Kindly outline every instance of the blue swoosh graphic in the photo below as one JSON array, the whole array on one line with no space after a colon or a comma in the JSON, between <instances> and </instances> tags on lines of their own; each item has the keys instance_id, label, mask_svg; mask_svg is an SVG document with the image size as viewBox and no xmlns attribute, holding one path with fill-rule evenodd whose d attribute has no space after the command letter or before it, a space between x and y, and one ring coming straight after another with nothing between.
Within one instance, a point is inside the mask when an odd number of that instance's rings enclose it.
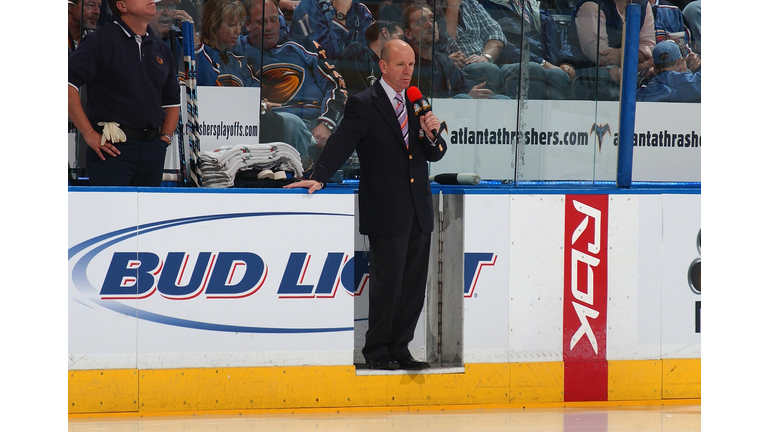
<instances>
[{"instance_id":1,"label":"blue swoosh graphic","mask_svg":"<svg viewBox=\"0 0 768 432\"><path fill-rule=\"evenodd\" d=\"M127 316L161 324L194 329L226 332L282 334L323 333L353 331L354 327L302 328L281 328L238 326L195 321L167 316L150 312L115 301L103 301L99 298L97 289L92 286L86 275L87 268L90 262L104 250L118 243L141 235L168 228L208 221L267 216L333 216L354 217L354 214L334 213L288 212L255 212L251 213L242 213L198 216L173 219L134 226L113 231L92 238L79 243L68 249L68 261L81 252L86 251L82 257L74 264L71 276L75 288L89 300L102 307Z\"/></svg>"}]
</instances>

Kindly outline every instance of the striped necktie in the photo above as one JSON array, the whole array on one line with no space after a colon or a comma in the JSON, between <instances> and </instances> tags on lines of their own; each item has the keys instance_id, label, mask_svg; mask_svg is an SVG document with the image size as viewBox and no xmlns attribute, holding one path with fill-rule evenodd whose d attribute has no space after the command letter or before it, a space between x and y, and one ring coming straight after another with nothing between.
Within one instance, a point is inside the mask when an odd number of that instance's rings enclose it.
<instances>
[{"instance_id":1,"label":"striped necktie","mask_svg":"<svg viewBox=\"0 0 768 432\"><path fill-rule=\"evenodd\" d=\"M401 129L406 147L409 148L408 116L402 96L398 93L394 98L397 103L395 109L396 113Z\"/></svg>"}]
</instances>

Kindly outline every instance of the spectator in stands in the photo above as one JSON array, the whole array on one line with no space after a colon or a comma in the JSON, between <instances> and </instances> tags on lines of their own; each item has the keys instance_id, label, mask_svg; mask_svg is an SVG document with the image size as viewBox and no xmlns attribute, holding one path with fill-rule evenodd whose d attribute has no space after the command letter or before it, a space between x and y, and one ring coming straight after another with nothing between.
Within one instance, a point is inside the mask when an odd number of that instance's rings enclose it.
<instances>
[{"instance_id":1,"label":"spectator in stands","mask_svg":"<svg viewBox=\"0 0 768 432\"><path fill-rule=\"evenodd\" d=\"M193 18L185 11L177 6L181 0L160 0L156 2L156 14L150 22L150 26L158 37L167 42L171 29L180 33L179 22L194 22Z\"/></svg>"},{"instance_id":2,"label":"spectator in stands","mask_svg":"<svg viewBox=\"0 0 768 432\"><path fill-rule=\"evenodd\" d=\"M204 4L205 0L201 2L198 0L179 0L177 9L186 12L189 16L194 22L199 22L198 10L194 3Z\"/></svg>"},{"instance_id":3,"label":"spectator in stands","mask_svg":"<svg viewBox=\"0 0 768 432\"><path fill-rule=\"evenodd\" d=\"M177 7L181 0L160 0L156 2L156 11L155 15L149 24L156 36L166 42L169 46L176 61L177 69L180 81L184 81L185 70L183 59L182 36L179 22L190 22L194 24L193 18L185 11ZM195 46L199 46L199 39L196 33L195 38Z\"/></svg>"},{"instance_id":4,"label":"spectator in stands","mask_svg":"<svg viewBox=\"0 0 768 432\"><path fill-rule=\"evenodd\" d=\"M379 8L376 8L378 12L374 15L377 20L390 20L398 23L402 22L402 18L405 8L412 5L429 6L434 11L434 20L439 36L435 38L435 46L434 51L439 52L447 52L447 45L452 40L447 33L447 26L443 10L446 5L444 0L387 0L382 3ZM462 55L458 52L453 54L454 58ZM373 8L371 4L367 2L368 8Z\"/></svg>"},{"instance_id":5,"label":"spectator in stands","mask_svg":"<svg viewBox=\"0 0 768 432\"><path fill-rule=\"evenodd\" d=\"M96 29L99 18L102 5L102 0L74 0L68 2L68 53L71 54L73 50L77 48L84 36Z\"/></svg>"},{"instance_id":6,"label":"spectator in stands","mask_svg":"<svg viewBox=\"0 0 768 432\"><path fill-rule=\"evenodd\" d=\"M320 44L326 51L326 55L334 61L346 46L353 42L365 43L365 31L374 18L367 7L358 0L302 0L293 12L291 31L293 35L310 38Z\"/></svg>"},{"instance_id":7,"label":"spectator in stands","mask_svg":"<svg viewBox=\"0 0 768 432\"><path fill-rule=\"evenodd\" d=\"M626 6L630 0L580 0L574 8L568 28L568 42L576 59L577 75L595 75L594 67L599 67L597 72L598 76L608 76L616 82L620 81L621 75L621 60L623 40L622 33ZM647 0L637 0L642 7L638 57L639 63L638 71L643 70L653 63L652 50L655 45L655 35L652 9Z\"/></svg>"},{"instance_id":8,"label":"spectator in stands","mask_svg":"<svg viewBox=\"0 0 768 432\"><path fill-rule=\"evenodd\" d=\"M457 66L464 72L465 76L473 86L485 82L487 88L497 93L501 93L504 88L504 81L501 68L495 64L501 53L506 43L506 39L499 25L476 0L447 0L447 6L444 12L446 21L447 31L451 39L447 47L449 53L460 53L452 58Z\"/></svg>"},{"instance_id":9,"label":"spectator in stands","mask_svg":"<svg viewBox=\"0 0 768 432\"><path fill-rule=\"evenodd\" d=\"M685 47L689 42L689 31L685 25L683 16L681 10L670 2L665 0L649 0L653 12L656 41L658 43L665 40L672 40L682 47Z\"/></svg>"},{"instance_id":10,"label":"spectator in stands","mask_svg":"<svg viewBox=\"0 0 768 432\"><path fill-rule=\"evenodd\" d=\"M701 72L692 73L688 71L687 65L680 48L674 41L663 41L656 45L652 53L654 65L657 73L648 83L637 91L637 101L664 102L701 102Z\"/></svg>"},{"instance_id":11,"label":"spectator in stands","mask_svg":"<svg viewBox=\"0 0 768 432\"><path fill-rule=\"evenodd\" d=\"M677 7L681 10L685 10L684 9L688 4L692 3L692 0L670 0L670 3Z\"/></svg>"},{"instance_id":12,"label":"spectator in stands","mask_svg":"<svg viewBox=\"0 0 768 432\"><path fill-rule=\"evenodd\" d=\"M279 0L279 9L282 16L289 22L292 20L293 13L296 8L300 4L300 0Z\"/></svg>"},{"instance_id":13,"label":"spectator in stands","mask_svg":"<svg viewBox=\"0 0 768 432\"><path fill-rule=\"evenodd\" d=\"M108 1L102 1L102 5L100 9L100 13L99 18L97 24L97 28L101 28L104 24L112 22L114 19Z\"/></svg>"},{"instance_id":14,"label":"spectator in stands","mask_svg":"<svg viewBox=\"0 0 768 432\"><path fill-rule=\"evenodd\" d=\"M689 3L683 10L683 16L690 31L690 39L691 49L696 53L700 55L701 53L701 0L697 0Z\"/></svg>"},{"instance_id":15,"label":"spectator in stands","mask_svg":"<svg viewBox=\"0 0 768 432\"><path fill-rule=\"evenodd\" d=\"M281 34L291 36L291 22L293 11L300 2L300 0L276 0L278 3L278 16ZM244 27L241 32L242 36L240 37L247 36L249 33L247 27Z\"/></svg>"},{"instance_id":16,"label":"spectator in stands","mask_svg":"<svg viewBox=\"0 0 768 432\"><path fill-rule=\"evenodd\" d=\"M290 41L279 30L279 15L276 0L244 0L247 12L246 21L248 36L240 39L240 43L258 76L263 92L262 96L275 106L272 111L292 113L300 117L316 139L318 149L324 148L326 141L341 120L347 96L342 77L327 58L325 48L313 40ZM258 65L252 62L260 60Z\"/></svg>"},{"instance_id":17,"label":"spectator in stands","mask_svg":"<svg viewBox=\"0 0 768 432\"><path fill-rule=\"evenodd\" d=\"M375 20L366 31L366 45L356 41L348 45L341 53L336 62L336 68L344 79L348 95L351 96L364 89L372 86L381 75L381 71L379 65L381 50L384 44L391 39L404 39L402 28L397 23L386 20Z\"/></svg>"},{"instance_id":18,"label":"spectator in stands","mask_svg":"<svg viewBox=\"0 0 768 432\"><path fill-rule=\"evenodd\" d=\"M241 0L207 0L203 8L200 35L202 46L196 51L197 83L203 86L230 86L239 87L256 86L252 69L243 56L235 54L231 51L239 43L240 30L244 23L246 12Z\"/></svg>"},{"instance_id":19,"label":"spectator in stands","mask_svg":"<svg viewBox=\"0 0 768 432\"><path fill-rule=\"evenodd\" d=\"M429 6L413 3L405 9L402 16L402 22L405 29L405 36L417 56L413 74L411 80L411 85L417 86L425 97L442 98L462 97L482 99L487 99L494 96L494 92L486 88L484 83L472 86L466 80L463 73L445 53L433 51L433 39L439 39L439 30L434 20L434 14Z\"/></svg>"},{"instance_id":20,"label":"spectator in stands","mask_svg":"<svg viewBox=\"0 0 768 432\"><path fill-rule=\"evenodd\" d=\"M648 0L652 6L656 39L657 44L666 40L671 40L678 44L686 54L686 62L690 65L700 64L700 56L693 52L689 44L690 37L690 33L685 24L684 18L679 8L668 1L664 0ZM656 73L656 69L651 65L648 72L642 73L640 81L642 85L647 84L648 80Z\"/></svg>"},{"instance_id":21,"label":"spectator in stands","mask_svg":"<svg viewBox=\"0 0 768 432\"><path fill-rule=\"evenodd\" d=\"M540 5L541 9L545 9L551 11L556 14L565 14L570 15L575 4L577 0L540 0Z\"/></svg>"},{"instance_id":22,"label":"spectator in stands","mask_svg":"<svg viewBox=\"0 0 768 432\"><path fill-rule=\"evenodd\" d=\"M537 77L529 82L528 97L534 99L564 99L570 95L569 84L575 77L575 69L571 64L574 60L569 47L562 39L556 23L548 11L539 9L539 1L525 0L478 0L490 16L498 22L508 41L501 56L501 62L512 64L507 80L506 94L515 95L520 73L521 51L519 47L521 38L524 32L529 47L530 59L528 63L528 72L530 77ZM526 21L527 30L523 32L523 19Z\"/></svg>"}]
</instances>

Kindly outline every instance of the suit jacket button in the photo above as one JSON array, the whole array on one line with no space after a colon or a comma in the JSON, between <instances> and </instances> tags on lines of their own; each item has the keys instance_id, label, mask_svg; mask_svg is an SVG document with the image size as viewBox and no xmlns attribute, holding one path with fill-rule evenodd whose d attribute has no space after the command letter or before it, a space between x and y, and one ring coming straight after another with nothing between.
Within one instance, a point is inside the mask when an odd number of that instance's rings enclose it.
<instances>
[{"instance_id":1,"label":"suit jacket button","mask_svg":"<svg viewBox=\"0 0 768 432\"><path fill-rule=\"evenodd\" d=\"M409 155L409 159L412 159L412 155Z\"/></svg>"},{"instance_id":2,"label":"suit jacket button","mask_svg":"<svg viewBox=\"0 0 768 432\"><path fill-rule=\"evenodd\" d=\"M410 181L412 184L414 181L414 180L412 177Z\"/></svg>"}]
</instances>

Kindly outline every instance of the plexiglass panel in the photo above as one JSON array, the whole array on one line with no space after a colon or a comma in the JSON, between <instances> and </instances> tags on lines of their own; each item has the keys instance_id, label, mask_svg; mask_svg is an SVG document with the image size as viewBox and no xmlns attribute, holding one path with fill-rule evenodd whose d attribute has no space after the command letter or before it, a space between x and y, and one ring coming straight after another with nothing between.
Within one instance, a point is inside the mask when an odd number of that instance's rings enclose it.
<instances>
[{"instance_id":1,"label":"plexiglass panel","mask_svg":"<svg viewBox=\"0 0 768 432\"><path fill-rule=\"evenodd\" d=\"M174 52L181 85L187 81L191 60L195 61L196 87L235 87L260 89L227 94L226 99L200 98L200 109L224 114L235 105L240 112L230 123L258 127L260 142L285 142L298 149L305 169L309 171L342 120L347 99L373 85L380 77L381 47L390 39L402 39L413 47L415 62L411 84L419 89L447 128L443 133L450 147L444 159L430 166L432 174L469 172L479 174L481 178L515 184L542 181L613 182L616 178L622 85L637 89L634 143L636 181L700 181L700 130L701 68L700 1L618 0L278 0L159 0L150 27ZM82 36L112 22L108 1L84 0L69 6L83 17L69 23L70 52L77 47ZM637 54L638 68L622 83L624 28L627 4L636 4L641 13ZM76 132L70 124L70 166L84 167ZM184 22L193 23L194 53L185 55L182 27ZM357 167L354 154L337 179L356 177ZM239 98L259 98L259 104L233 101Z\"/></svg>"}]
</instances>

